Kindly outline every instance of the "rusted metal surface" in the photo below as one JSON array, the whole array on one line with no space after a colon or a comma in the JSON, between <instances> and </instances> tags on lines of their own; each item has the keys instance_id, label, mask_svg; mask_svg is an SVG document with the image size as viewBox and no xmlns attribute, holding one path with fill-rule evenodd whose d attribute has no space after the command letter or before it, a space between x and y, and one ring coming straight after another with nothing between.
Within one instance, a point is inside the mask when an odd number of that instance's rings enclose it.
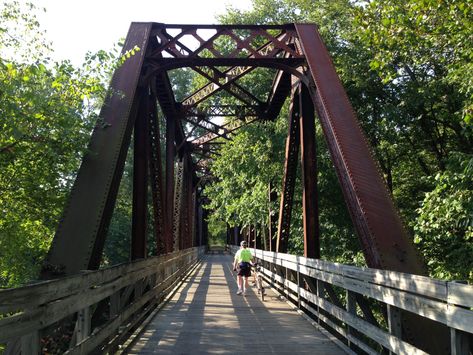
<instances>
[{"instance_id":1,"label":"rusted metal surface","mask_svg":"<svg viewBox=\"0 0 473 355\"><path fill-rule=\"evenodd\" d=\"M53 277L57 274L73 274L85 269L96 269L99 265L104 243L117 194L136 113L136 107L135 92L137 88L151 30L152 24L132 24L123 48L123 53L137 46L141 49L117 69L112 79L110 93L107 98L100 114L101 118L95 128L90 141L88 152L83 160L44 265L42 272L42 278Z\"/></svg>"},{"instance_id":2,"label":"rusted metal surface","mask_svg":"<svg viewBox=\"0 0 473 355\"><path fill-rule=\"evenodd\" d=\"M311 92L322 126L352 220L362 244L367 263L370 267L423 275L427 274L426 269L407 232L395 207L366 138L357 119L324 45L314 25L295 25L310 70L309 74L316 88ZM448 346L448 334L444 328L404 311L403 318L403 329L405 337L430 353L444 354Z\"/></svg>"},{"instance_id":3,"label":"rusted metal surface","mask_svg":"<svg viewBox=\"0 0 473 355\"><path fill-rule=\"evenodd\" d=\"M315 122L314 107L308 89L305 85L301 84L299 88L300 92L299 96L300 124L301 158L301 164L303 188L302 204L303 210L304 251L304 256L311 258L320 258L320 240L319 219L317 191L317 163L315 133Z\"/></svg>"},{"instance_id":4,"label":"rusted metal surface","mask_svg":"<svg viewBox=\"0 0 473 355\"><path fill-rule=\"evenodd\" d=\"M172 231L173 239L173 251L181 250L181 221L182 209L181 207L183 191L183 174L184 166L183 161L179 159L174 166L176 166L174 179L174 183L173 210L172 209L173 217L173 227Z\"/></svg>"},{"instance_id":5,"label":"rusted metal surface","mask_svg":"<svg viewBox=\"0 0 473 355\"><path fill-rule=\"evenodd\" d=\"M314 25L296 25L300 41L310 69L310 75L315 84L316 88L312 93L330 150L354 224L362 243L368 265L371 267L425 275L426 271L411 241L394 205L385 183L382 178L371 149L357 119L324 45Z\"/></svg>"},{"instance_id":6,"label":"rusted metal surface","mask_svg":"<svg viewBox=\"0 0 473 355\"><path fill-rule=\"evenodd\" d=\"M276 210L273 209L273 207L276 203L277 199L277 193L274 186L272 182L270 182L268 188L269 209L268 222L268 229L269 251L276 251L277 231L278 215Z\"/></svg>"},{"instance_id":7,"label":"rusted metal surface","mask_svg":"<svg viewBox=\"0 0 473 355\"><path fill-rule=\"evenodd\" d=\"M174 193L175 187L174 183L175 177L175 135L175 116L166 116L166 147L165 182L166 190L165 194L166 198L166 217L165 230L166 250L168 253L174 251L174 237L173 233L174 225Z\"/></svg>"},{"instance_id":8,"label":"rusted metal surface","mask_svg":"<svg viewBox=\"0 0 473 355\"><path fill-rule=\"evenodd\" d=\"M289 125L288 134L286 142L285 163L284 168L283 184L280 201L276 250L278 252L287 253L288 241L290 235L291 213L292 215L293 200L296 176L296 172L298 157L300 138L300 118L298 93L294 91L292 97L289 118Z\"/></svg>"},{"instance_id":9,"label":"rusted metal surface","mask_svg":"<svg viewBox=\"0 0 473 355\"><path fill-rule=\"evenodd\" d=\"M101 119L91 138L90 153L85 157L44 268L43 277L49 277L55 272L67 274L98 267L132 132L135 125L135 165L134 170L132 259L146 256L146 199L148 183L151 187L157 254L208 243L207 210L201 209L206 197L202 195L203 187L211 181L211 161L223 143L232 138L236 131L253 122L276 119L295 82L303 82L300 93L294 92L291 104L277 236L273 239L275 214L269 216L269 249L286 252L290 233L291 215L300 144L303 187L303 215L305 256L319 257L319 237L317 191L317 168L314 129L314 105L320 120L354 226L360 239L369 266L424 275L425 268L411 242L380 174L368 143L361 129L326 50L314 25L169 25L157 23L132 23L123 51L141 47L115 73L111 92L101 113ZM186 67L196 72L204 82L199 88L175 95L168 71ZM259 67L275 75L266 95L254 94L254 88L241 79L257 73ZM239 235L238 228L234 229L233 239L245 238L254 245L261 237L254 226ZM166 122L164 166L162 161L158 110ZM274 191L270 190L270 200L275 198ZM140 105L139 120L134 122ZM231 119L222 123L222 117ZM138 86L142 95L137 94Z\"/></svg>"},{"instance_id":10,"label":"rusted metal surface","mask_svg":"<svg viewBox=\"0 0 473 355\"><path fill-rule=\"evenodd\" d=\"M150 175L150 180L153 208L153 213L154 221L153 221L156 244L157 255L165 254L167 250L165 236L165 214L165 203L162 159L161 152L159 119L157 115L156 99L152 96L148 97L150 107L149 118L150 118L149 141L149 153Z\"/></svg>"},{"instance_id":11,"label":"rusted metal surface","mask_svg":"<svg viewBox=\"0 0 473 355\"><path fill-rule=\"evenodd\" d=\"M139 89L140 105L137 117L135 121L134 136L134 147L133 151L134 155L133 164L133 183L132 212L131 260L145 258L146 255L147 204L148 168L148 156L149 122L149 107L146 87L146 89Z\"/></svg>"}]
</instances>

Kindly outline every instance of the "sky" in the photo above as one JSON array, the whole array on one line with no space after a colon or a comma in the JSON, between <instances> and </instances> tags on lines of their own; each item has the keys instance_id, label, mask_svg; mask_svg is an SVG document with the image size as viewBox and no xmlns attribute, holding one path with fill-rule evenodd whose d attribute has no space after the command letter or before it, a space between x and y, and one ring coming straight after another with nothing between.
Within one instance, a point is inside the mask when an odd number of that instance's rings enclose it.
<instances>
[{"instance_id":1,"label":"sky","mask_svg":"<svg viewBox=\"0 0 473 355\"><path fill-rule=\"evenodd\" d=\"M228 5L242 10L251 8L251 0L120 0L30 0L37 6L46 8L46 13L39 15L40 23L47 32L47 37L53 44L55 60L69 59L76 65L81 64L87 51L108 50L121 38L125 37L131 22L161 22L171 24L216 24L215 15L223 13Z\"/></svg>"}]
</instances>

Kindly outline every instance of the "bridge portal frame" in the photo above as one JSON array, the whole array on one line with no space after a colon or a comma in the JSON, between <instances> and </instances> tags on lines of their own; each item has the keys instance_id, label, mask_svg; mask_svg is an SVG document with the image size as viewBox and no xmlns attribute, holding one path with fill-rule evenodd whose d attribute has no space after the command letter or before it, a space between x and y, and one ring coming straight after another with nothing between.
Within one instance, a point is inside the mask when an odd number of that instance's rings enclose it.
<instances>
[{"instance_id":1,"label":"bridge portal frame","mask_svg":"<svg viewBox=\"0 0 473 355\"><path fill-rule=\"evenodd\" d=\"M314 120L317 115L322 127L347 206L369 267L423 275L427 271L412 243L396 209L373 154L315 25L310 24L262 25L169 25L158 23L132 23L123 48L124 62L117 68L91 139L42 271L42 277L46 279L98 268L115 203L129 145L134 136L133 220L132 225L131 259L146 258L146 212L148 189L150 184L154 210L153 221L157 253L161 254L206 243L205 211L200 208L203 200L202 186L209 173L205 160L215 151L214 145L216 138L227 138L237 127L216 125L205 117L205 102L223 92L239 101L241 126L259 120L272 120L277 117L286 98L291 95L291 111L279 214L276 248L277 252L287 252L287 247L299 148L302 154L303 192L304 257L320 258L317 195L317 170ZM187 66L209 81L177 103L167 71ZM261 100L238 81L258 67L270 68L277 71L266 100ZM199 137L185 136L183 121L206 128L208 133ZM160 152L161 129L157 106L165 119L165 155ZM221 51L219 41L232 43L230 50ZM185 37L198 44L193 49L185 43ZM191 158L201 153L200 165ZM210 36L203 36L204 31L212 31ZM428 337L432 338L432 332L427 329ZM416 331L419 339L425 337Z\"/></svg>"}]
</instances>

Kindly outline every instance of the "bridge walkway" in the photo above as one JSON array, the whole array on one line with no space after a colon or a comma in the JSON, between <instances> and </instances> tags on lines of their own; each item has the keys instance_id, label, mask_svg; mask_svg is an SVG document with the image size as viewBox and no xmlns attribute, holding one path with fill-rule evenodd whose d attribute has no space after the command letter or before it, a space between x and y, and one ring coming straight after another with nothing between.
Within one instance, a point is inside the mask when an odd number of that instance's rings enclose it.
<instances>
[{"instance_id":1,"label":"bridge walkway","mask_svg":"<svg viewBox=\"0 0 473 355\"><path fill-rule=\"evenodd\" d=\"M323 354L327 355L344 354L344 351L290 307L285 301L268 289L264 304L252 288L245 297L236 295L236 280L231 268L232 259L230 255L208 255L188 278L165 306L149 323L129 348L128 354L203 354L207 353L222 354Z\"/></svg>"}]
</instances>

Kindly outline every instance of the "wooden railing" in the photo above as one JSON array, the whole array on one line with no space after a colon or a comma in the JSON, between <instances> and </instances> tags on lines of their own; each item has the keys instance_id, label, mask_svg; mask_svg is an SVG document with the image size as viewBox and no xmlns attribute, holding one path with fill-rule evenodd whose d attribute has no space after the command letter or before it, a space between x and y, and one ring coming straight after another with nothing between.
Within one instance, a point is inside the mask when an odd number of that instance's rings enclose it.
<instances>
[{"instance_id":1,"label":"wooden railing","mask_svg":"<svg viewBox=\"0 0 473 355\"><path fill-rule=\"evenodd\" d=\"M64 336L68 344L66 354L87 354L95 350L100 352L113 351L128 335L166 296L180 281L185 273L194 266L205 251L204 247L186 249L157 257L153 257L95 271L86 271L80 274L60 279L42 282L14 289L0 290L0 343L8 343L7 353L37 354L43 352L49 340L64 342Z\"/></svg>"},{"instance_id":2,"label":"wooden railing","mask_svg":"<svg viewBox=\"0 0 473 355\"><path fill-rule=\"evenodd\" d=\"M470 354L468 340L473 332L473 286L454 282L449 282L421 276L389 271L357 267L286 254L250 249L263 267L263 273L267 282L302 310L310 315L326 328L343 340L347 345L356 347L369 354L378 354L383 351L399 354L426 354L421 350L401 339L401 330L400 314L401 310L407 311L443 324L450 328L452 354ZM372 312L369 306L362 302L367 299L385 307L387 318L385 325L381 325L384 321L379 322L380 315ZM338 297L342 291L346 299L341 301ZM230 246L231 253L235 253L238 247Z\"/></svg>"}]
</instances>

